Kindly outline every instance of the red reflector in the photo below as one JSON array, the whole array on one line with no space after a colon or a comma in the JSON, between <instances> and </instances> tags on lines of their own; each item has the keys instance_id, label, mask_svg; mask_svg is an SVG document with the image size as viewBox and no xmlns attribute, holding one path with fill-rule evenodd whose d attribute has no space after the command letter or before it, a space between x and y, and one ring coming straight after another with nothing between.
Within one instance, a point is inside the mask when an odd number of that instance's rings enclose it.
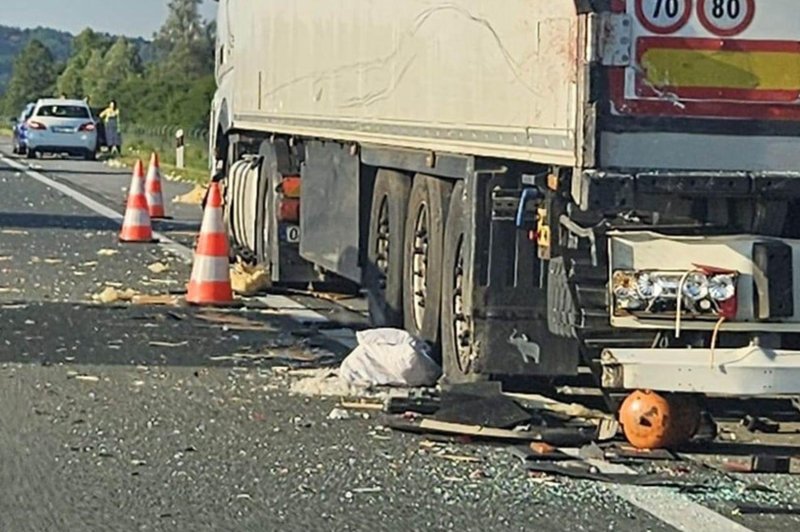
<instances>
[{"instance_id":1,"label":"red reflector","mask_svg":"<svg viewBox=\"0 0 800 532\"><path fill-rule=\"evenodd\" d=\"M300 201L296 199L282 199L279 203L279 208L278 221L286 223L295 223L299 222L300 214Z\"/></svg>"},{"instance_id":2,"label":"red reflector","mask_svg":"<svg viewBox=\"0 0 800 532\"><path fill-rule=\"evenodd\" d=\"M735 319L738 311L738 306L737 297L735 296L727 300L719 302L719 315L727 320L731 320Z\"/></svg>"}]
</instances>

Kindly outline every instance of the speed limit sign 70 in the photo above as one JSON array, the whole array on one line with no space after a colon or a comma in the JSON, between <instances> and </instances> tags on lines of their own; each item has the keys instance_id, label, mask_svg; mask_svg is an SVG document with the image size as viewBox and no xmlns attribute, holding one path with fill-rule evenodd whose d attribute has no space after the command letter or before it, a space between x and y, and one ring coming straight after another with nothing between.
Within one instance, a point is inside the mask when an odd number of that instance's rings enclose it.
<instances>
[{"instance_id":1,"label":"speed limit sign 70","mask_svg":"<svg viewBox=\"0 0 800 532\"><path fill-rule=\"evenodd\" d=\"M635 5L636 15L639 21L648 31L658 34L668 34L676 32L685 26L691 17L693 6L693 0L636 0Z\"/></svg>"},{"instance_id":2,"label":"speed limit sign 70","mask_svg":"<svg viewBox=\"0 0 800 532\"><path fill-rule=\"evenodd\" d=\"M717 36L728 37L740 34L750 26L755 16L756 6L754 0L698 0L698 17L702 25L709 31Z\"/></svg>"}]
</instances>

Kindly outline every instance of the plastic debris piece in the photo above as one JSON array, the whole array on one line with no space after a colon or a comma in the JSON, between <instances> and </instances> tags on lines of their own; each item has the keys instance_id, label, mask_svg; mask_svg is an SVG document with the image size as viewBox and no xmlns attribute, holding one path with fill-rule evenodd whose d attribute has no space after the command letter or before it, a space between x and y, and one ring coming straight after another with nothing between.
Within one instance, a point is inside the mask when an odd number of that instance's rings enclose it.
<instances>
[{"instance_id":1,"label":"plastic debris piece","mask_svg":"<svg viewBox=\"0 0 800 532\"><path fill-rule=\"evenodd\" d=\"M200 185L196 185L192 190L182 195L174 197L172 200L173 203L177 203L195 205L200 205L202 202L206 194L207 187Z\"/></svg>"},{"instance_id":2,"label":"plastic debris piece","mask_svg":"<svg viewBox=\"0 0 800 532\"><path fill-rule=\"evenodd\" d=\"M180 347L188 345L190 343L187 341L176 342L156 341L150 341L149 344L150 346L161 347Z\"/></svg>"},{"instance_id":3,"label":"plastic debris piece","mask_svg":"<svg viewBox=\"0 0 800 532\"><path fill-rule=\"evenodd\" d=\"M124 301L129 302L138 294L134 289L119 290L113 287L109 286L99 293L92 296L93 300L106 304L113 303L119 301Z\"/></svg>"},{"instance_id":4,"label":"plastic debris piece","mask_svg":"<svg viewBox=\"0 0 800 532\"><path fill-rule=\"evenodd\" d=\"M372 386L376 385L410 387L429 386L435 384L442 371L429 355L429 347L422 341L415 338L404 330L384 328L356 332L358 345L343 362L340 371L341 378L349 384L361 386Z\"/></svg>"},{"instance_id":5,"label":"plastic debris piece","mask_svg":"<svg viewBox=\"0 0 800 532\"><path fill-rule=\"evenodd\" d=\"M165 264L161 262L156 262L147 266L148 270L154 274L158 274L163 273L169 270L169 265Z\"/></svg>"},{"instance_id":6,"label":"plastic debris piece","mask_svg":"<svg viewBox=\"0 0 800 532\"><path fill-rule=\"evenodd\" d=\"M241 262L238 262L230 268L231 285L234 292L243 296L253 296L267 289L271 286L271 279L269 274L263 267L257 266L250 266Z\"/></svg>"},{"instance_id":7,"label":"plastic debris piece","mask_svg":"<svg viewBox=\"0 0 800 532\"><path fill-rule=\"evenodd\" d=\"M102 256L107 256L105 257L113 256L119 253L119 251L114 249L102 249L97 252L97 255Z\"/></svg>"},{"instance_id":8,"label":"plastic debris piece","mask_svg":"<svg viewBox=\"0 0 800 532\"><path fill-rule=\"evenodd\" d=\"M350 412L342 408L336 407L328 414L327 418L331 420L345 420L353 418Z\"/></svg>"},{"instance_id":9,"label":"plastic debris piece","mask_svg":"<svg viewBox=\"0 0 800 532\"><path fill-rule=\"evenodd\" d=\"M179 300L176 296L170 295L135 295L132 299L132 303L138 305L177 305Z\"/></svg>"}]
</instances>

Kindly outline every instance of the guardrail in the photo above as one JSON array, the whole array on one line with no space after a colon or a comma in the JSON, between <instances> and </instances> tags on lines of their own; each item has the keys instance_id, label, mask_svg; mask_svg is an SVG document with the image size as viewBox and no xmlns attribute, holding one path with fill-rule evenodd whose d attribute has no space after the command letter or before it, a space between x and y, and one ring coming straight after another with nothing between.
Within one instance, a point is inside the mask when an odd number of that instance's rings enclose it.
<instances>
[{"instance_id":1,"label":"guardrail","mask_svg":"<svg viewBox=\"0 0 800 532\"><path fill-rule=\"evenodd\" d=\"M186 169L207 171L209 167L208 158L208 131L204 129L187 129L172 125L154 126L127 125L123 124L121 129L124 154L139 152L145 153L151 151L158 152L163 163L176 166L176 149L178 145L176 141L176 132L183 131L183 161Z\"/></svg>"}]
</instances>

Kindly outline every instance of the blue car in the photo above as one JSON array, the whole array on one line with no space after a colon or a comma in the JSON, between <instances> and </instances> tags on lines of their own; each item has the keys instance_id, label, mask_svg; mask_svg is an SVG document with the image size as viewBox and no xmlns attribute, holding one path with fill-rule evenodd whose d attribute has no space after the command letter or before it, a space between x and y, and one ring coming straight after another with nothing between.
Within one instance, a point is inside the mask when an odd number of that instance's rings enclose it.
<instances>
[{"instance_id":1,"label":"blue car","mask_svg":"<svg viewBox=\"0 0 800 532\"><path fill-rule=\"evenodd\" d=\"M35 107L35 103L29 103L22 112L19 117L13 120L12 147L13 153L23 155L27 154L27 122L31 116Z\"/></svg>"}]
</instances>

